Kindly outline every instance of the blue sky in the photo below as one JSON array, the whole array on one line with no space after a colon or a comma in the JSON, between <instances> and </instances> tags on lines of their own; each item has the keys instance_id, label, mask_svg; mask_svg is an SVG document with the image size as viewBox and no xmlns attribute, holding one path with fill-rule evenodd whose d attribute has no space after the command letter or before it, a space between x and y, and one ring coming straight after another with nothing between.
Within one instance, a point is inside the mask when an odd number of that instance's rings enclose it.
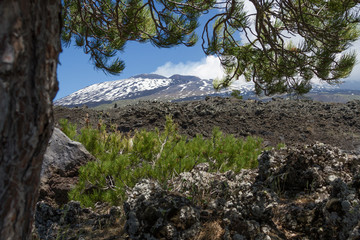
<instances>
[{"instance_id":1,"label":"blue sky","mask_svg":"<svg viewBox=\"0 0 360 240\"><path fill-rule=\"evenodd\" d=\"M167 49L161 49L155 47L149 43L128 42L123 53L122 51L117 55L125 62L126 68L121 74L116 76L104 74L101 70L95 70L92 63L89 59L89 56L83 53L82 49L73 46L63 49L63 51L60 55L60 63L58 66L58 71L59 91L56 97L56 99L66 96L80 89L93 84L101 82L128 78L135 75L143 73L150 73L155 72L157 68L171 63L175 65L182 64L187 65L191 65L192 63L204 61L206 57L201 48L201 42L199 41L196 46L192 47L178 46Z\"/></svg>"},{"instance_id":2,"label":"blue sky","mask_svg":"<svg viewBox=\"0 0 360 240\"><path fill-rule=\"evenodd\" d=\"M128 78L135 75L143 73L156 73L165 76L170 76L174 74L195 75L204 78L214 78L222 75L220 65L215 57L206 57L201 48L201 43L199 40L198 44L193 47L178 46L170 49L160 49L155 47L150 44L143 44L131 42L126 45L124 52L117 54L121 59L125 61L126 68L121 74L116 76L104 74L101 70L95 70L92 63L89 59L89 56L83 53L83 50L75 47L64 48L60 56L60 63L58 67L58 72L59 90L55 99L61 98L90 85L97 83ZM350 82L357 82L360 86L360 64L358 63L354 69L350 77L345 81ZM360 44L356 44L357 45L360 49ZM360 62L360 56L357 61Z\"/></svg>"},{"instance_id":3,"label":"blue sky","mask_svg":"<svg viewBox=\"0 0 360 240\"><path fill-rule=\"evenodd\" d=\"M59 90L55 99L59 99L88 86L97 83L128 78L135 75L145 73L156 73L168 77L174 74L193 75L203 78L207 78L212 79L223 75L220 64L217 58L213 56L205 56L201 47L201 38L194 47L177 46L172 48L162 49L157 48L149 43L128 42L125 47L124 51L117 54L124 61L126 66L124 71L119 75L115 76L111 75L107 75L100 70L96 70L90 60L88 55L84 54L82 49L72 46L68 48L64 48L60 56L60 63L57 70L58 72ZM353 44L351 49L357 52L358 58L358 62L349 78L344 81L348 83L356 83L356 88L360 89L360 39ZM250 1L245 1L245 8L248 13L256 12ZM352 88L355 84L347 84Z\"/></svg>"}]
</instances>

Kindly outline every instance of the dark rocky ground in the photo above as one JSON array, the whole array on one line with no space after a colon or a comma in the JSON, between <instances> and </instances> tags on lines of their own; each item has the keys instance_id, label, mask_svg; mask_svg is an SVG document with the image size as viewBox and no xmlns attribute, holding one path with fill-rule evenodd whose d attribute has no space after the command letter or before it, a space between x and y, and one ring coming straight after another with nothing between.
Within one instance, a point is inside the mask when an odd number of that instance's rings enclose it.
<instances>
[{"instance_id":1,"label":"dark rocky ground","mask_svg":"<svg viewBox=\"0 0 360 240\"><path fill-rule=\"evenodd\" d=\"M218 126L225 132L241 137L252 135L263 137L266 145L286 144L285 148L263 152L258 158L259 165L257 169L244 170L237 174L230 171L223 173L209 173L207 164L199 164L190 172L182 173L170 180L166 189L151 179L143 179L132 189L127 190L128 199L123 206L115 207L100 203L93 208L82 208L78 202L71 202L59 208L45 201L38 202L34 232L34 239L145 239L237 240L322 239L360 239L360 101L349 102L345 104L325 103L306 101L279 100L268 102L244 101L233 99L210 98L205 101L174 103L159 103L143 102L137 105L101 111L85 108L55 108L55 119L66 118L82 127L87 121L96 126L100 118L109 127L114 124L122 132L130 132L140 128L162 128L166 115L171 114L180 127L180 131L190 137L198 133L209 136L214 126Z\"/></svg>"},{"instance_id":2,"label":"dark rocky ground","mask_svg":"<svg viewBox=\"0 0 360 240\"><path fill-rule=\"evenodd\" d=\"M199 133L206 137L211 135L212 129L216 126L226 133L233 134L238 137L245 137L250 135L262 137L266 145L276 146L279 142L291 146L299 144L310 144L319 141L349 151L360 151L360 101L353 101L346 103L325 103L308 100L278 100L267 102L255 101L251 100L245 101L232 98L208 98L207 100L175 103L153 102L141 102L136 105L99 111L88 108L67 108L55 107L55 119L65 118L81 127L85 125L87 118L94 127L100 119L108 126L115 125L121 132L128 132L143 128L148 129L163 128L166 115L172 115L174 120L178 123L181 132L191 137Z\"/></svg>"},{"instance_id":3,"label":"dark rocky ground","mask_svg":"<svg viewBox=\"0 0 360 240\"><path fill-rule=\"evenodd\" d=\"M210 173L208 164L199 164L192 171L183 173L168 181L168 191L151 179L143 179L132 189L127 190L128 198L123 207L113 207L99 203L93 208L82 208L76 201L65 204L62 208L54 207L45 202L39 202L37 206L35 228L38 236L42 239L115 239L154 240L158 239L191 240L243 240L318 239L327 240L331 239L350 240L360 240L360 156L346 154L337 148L320 143L295 148L291 147L263 152L258 159L260 165L257 169L243 170L237 174L230 171L223 173Z\"/></svg>"}]
</instances>

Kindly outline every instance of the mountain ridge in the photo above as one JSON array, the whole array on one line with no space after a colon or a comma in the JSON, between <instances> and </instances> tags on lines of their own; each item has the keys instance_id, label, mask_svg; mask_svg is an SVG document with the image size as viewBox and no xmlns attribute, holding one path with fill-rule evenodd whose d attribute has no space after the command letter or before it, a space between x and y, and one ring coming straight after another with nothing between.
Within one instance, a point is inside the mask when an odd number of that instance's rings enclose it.
<instances>
[{"instance_id":1,"label":"mountain ridge","mask_svg":"<svg viewBox=\"0 0 360 240\"><path fill-rule=\"evenodd\" d=\"M202 99L208 96L229 96L233 90L239 90L244 98L257 98L254 92L254 87L252 83L236 81L229 88L218 91L214 90L213 85L213 79L202 79L196 76L175 74L169 77L156 74L139 74L126 79L105 82L94 84L79 90L65 97L58 99L53 104L70 107L86 105L90 107L94 107L105 104L109 104L116 101L127 100L143 100L149 99L159 101L178 101ZM340 90L338 86L322 84L313 84L313 88L309 94L310 98L319 100L318 94L329 91Z\"/></svg>"},{"instance_id":2,"label":"mountain ridge","mask_svg":"<svg viewBox=\"0 0 360 240\"><path fill-rule=\"evenodd\" d=\"M153 95L155 100L176 100L184 98L201 96L215 94L212 84L213 79L201 79L195 76L175 74L170 77L166 77L156 74L138 74L127 79L98 83L79 90L67 96L57 100L53 103L56 105L69 106L69 107L80 106L85 104L91 107L116 101L140 98Z\"/></svg>"}]
</instances>

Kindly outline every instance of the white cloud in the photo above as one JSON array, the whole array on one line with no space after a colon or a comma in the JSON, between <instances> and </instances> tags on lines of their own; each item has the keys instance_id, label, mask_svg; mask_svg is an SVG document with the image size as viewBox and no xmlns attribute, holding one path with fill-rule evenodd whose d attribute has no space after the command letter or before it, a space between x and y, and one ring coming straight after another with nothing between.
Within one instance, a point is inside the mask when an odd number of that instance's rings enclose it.
<instances>
[{"instance_id":1,"label":"white cloud","mask_svg":"<svg viewBox=\"0 0 360 240\"><path fill-rule=\"evenodd\" d=\"M190 62L183 63L185 62L176 63L168 62L163 65L158 67L153 73L169 77L175 74L187 75L191 75L196 76L203 79L210 79L221 78L225 76L223 69L221 66L220 61L216 56L208 56L203 58L199 61L194 62ZM355 81L360 82L360 39L353 43L353 45L349 50L356 51L357 55L357 63L354 68L351 74L348 78L344 79L345 82L351 81L351 82ZM314 82L319 82L319 80L314 80Z\"/></svg>"},{"instance_id":2,"label":"white cloud","mask_svg":"<svg viewBox=\"0 0 360 240\"><path fill-rule=\"evenodd\" d=\"M348 78L342 80L346 81L351 81L351 82L355 81L360 82L360 39L358 39L349 50L350 51L355 51L357 56L357 63L354 67L352 72ZM249 18L250 22L250 27L251 31L247 31L248 34L247 37L243 31L240 35L243 43L248 43L248 37L250 41L254 41L255 37L251 32L255 33L255 17L254 15ZM295 45L301 44L303 40L303 38L299 35L298 34L294 36L284 31L284 32L281 33L286 36L285 43L289 43L290 41ZM256 12L256 10L253 4L253 3L248 0L244 0L244 8L248 15L257 13ZM319 82L319 80L314 80L315 82Z\"/></svg>"},{"instance_id":3,"label":"white cloud","mask_svg":"<svg viewBox=\"0 0 360 240\"><path fill-rule=\"evenodd\" d=\"M253 3L248 0L244 0L244 9L247 13L248 17L249 15L250 30L246 30L246 35L245 32L241 32L240 36L242 40L243 43L248 43L256 39L256 31L255 27L256 17L256 9ZM292 44L296 45L300 44L303 40L303 39L299 34L295 35L289 34L287 31L283 31L282 34L284 37L285 44L289 43L291 40ZM273 18L272 19L273 24L275 20L274 18Z\"/></svg>"},{"instance_id":4,"label":"white cloud","mask_svg":"<svg viewBox=\"0 0 360 240\"><path fill-rule=\"evenodd\" d=\"M178 63L168 62L161 66L157 68L154 73L169 77L175 74L187 75L191 75L199 77L205 79L210 79L221 78L225 75L220 63L219 59L215 56L208 56L196 62L182 62ZM352 51L356 51L357 55L357 63L354 68L351 74L348 78L344 79L344 81L356 81L360 82L360 39L353 43L353 46L348 50ZM257 12L253 4L248 0L244 0L244 7L248 15L249 14L253 14ZM282 33L288 37L289 37L286 42L292 41L292 43L296 45L301 43L303 39L300 35L294 36L293 35ZM251 25L250 27L253 32L255 32L255 16L250 17ZM249 41L246 38L244 33L239 34L244 44ZM248 31L248 37L252 40L256 37ZM316 81L314 78L314 82L320 82Z\"/></svg>"},{"instance_id":5,"label":"white cloud","mask_svg":"<svg viewBox=\"0 0 360 240\"><path fill-rule=\"evenodd\" d=\"M250 31L247 31L247 36L243 31L240 35L241 38L243 43L248 43L256 38L254 34L252 33L256 33L255 28L255 23L256 15L255 17L256 9L253 3L252 4L249 0L245 0L244 3L244 9L248 16L249 15L253 15L249 17L250 29Z\"/></svg>"},{"instance_id":6,"label":"white cloud","mask_svg":"<svg viewBox=\"0 0 360 240\"><path fill-rule=\"evenodd\" d=\"M187 75L191 75L196 76L203 79L212 79L224 77L224 73L219 60L216 56L208 56L197 62L190 62L182 63L184 62L176 63L168 62L161 66L156 69L153 73L169 77L175 74Z\"/></svg>"},{"instance_id":7,"label":"white cloud","mask_svg":"<svg viewBox=\"0 0 360 240\"><path fill-rule=\"evenodd\" d=\"M348 78L344 79L346 81L355 81L360 82L360 39L357 40L357 41L353 43L353 46L349 49L356 52L357 59L357 63L354 67L352 72Z\"/></svg>"}]
</instances>

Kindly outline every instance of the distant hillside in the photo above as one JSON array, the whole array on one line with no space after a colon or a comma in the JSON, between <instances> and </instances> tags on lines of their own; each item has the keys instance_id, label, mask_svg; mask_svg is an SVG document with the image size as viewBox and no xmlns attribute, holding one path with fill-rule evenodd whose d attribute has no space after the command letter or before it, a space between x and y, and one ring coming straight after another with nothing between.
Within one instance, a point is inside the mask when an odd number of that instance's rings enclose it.
<instances>
[{"instance_id":1,"label":"distant hillside","mask_svg":"<svg viewBox=\"0 0 360 240\"><path fill-rule=\"evenodd\" d=\"M152 74L140 74L132 77L128 79L124 79L115 81L105 82L89 86L54 102L56 106L59 105L71 107L85 105L90 107L94 107L99 105L106 104L121 100L144 100L148 99L155 100L171 100L196 99L207 96L222 95L229 95L232 89L223 90L218 92L213 89L212 79L203 79L193 76L174 75L168 78L160 75ZM239 90L244 94L252 93L253 88L252 85L247 83L235 88Z\"/></svg>"},{"instance_id":2,"label":"distant hillside","mask_svg":"<svg viewBox=\"0 0 360 240\"><path fill-rule=\"evenodd\" d=\"M260 99L265 101L272 98L266 97L255 97L253 84L237 81L229 88L219 91L215 91L213 87L213 79L203 79L193 76L174 75L168 78L157 74L141 74L125 79L100 83L89 86L71 94L54 102L55 105L71 107L86 105L89 107L96 107L102 105L100 108L108 108L117 105L132 104L142 100L165 101L177 101L198 100L203 99L208 96L229 96L234 89L240 90L242 96L246 99ZM318 101L335 102L345 102L355 99L360 99L360 91L352 90L345 90L338 87L324 84L320 85L313 85L312 91L303 97L313 99ZM277 97L291 97L286 95L276 96Z\"/></svg>"}]
</instances>

